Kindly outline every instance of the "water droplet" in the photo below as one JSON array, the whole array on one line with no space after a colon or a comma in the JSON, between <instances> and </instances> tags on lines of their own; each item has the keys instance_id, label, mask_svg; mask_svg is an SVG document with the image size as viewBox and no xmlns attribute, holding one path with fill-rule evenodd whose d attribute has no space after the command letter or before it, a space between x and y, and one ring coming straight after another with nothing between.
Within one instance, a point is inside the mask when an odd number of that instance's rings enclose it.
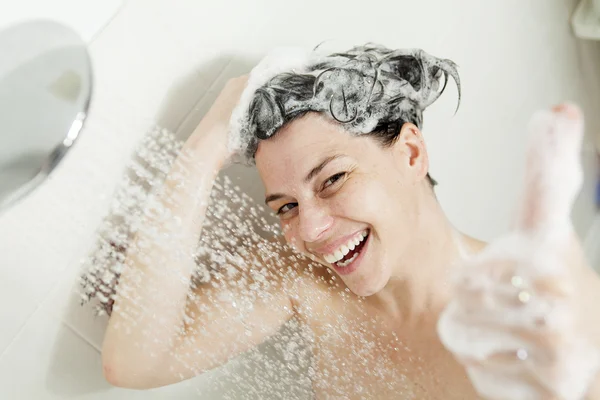
<instances>
[{"instance_id":1,"label":"water droplet","mask_svg":"<svg viewBox=\"0 0 600 400\"><path fill-rule=\"evenodd\" d=\"M518 293L518 298L520 302L525 304L529 302L531 300L531 296L530 292L526 291L527 290L523 290Z\"/></svg>"},{"instance_id":2,"label":"water droplet","mask_svg":"<svg viewBox=\"0 0 600 400\"><path fill-rule=\"evenodd\" d=\"M518 349L516 355L517 353L517 358L522 361L526 360L528 358L528 354L527 350L520 348L522 349Z\"/></svg>"},{"instance_id":3,"label":"water droplet","mask_svg":"<svg viewBox=\"0 0 600 400\"><path fill-rule=\"evenodd\" d=\"M523 278L519 276L513 276L511 279L511 284L516 288L520 288L523 286L524 282Z\"/></svg>"}]
</instances>

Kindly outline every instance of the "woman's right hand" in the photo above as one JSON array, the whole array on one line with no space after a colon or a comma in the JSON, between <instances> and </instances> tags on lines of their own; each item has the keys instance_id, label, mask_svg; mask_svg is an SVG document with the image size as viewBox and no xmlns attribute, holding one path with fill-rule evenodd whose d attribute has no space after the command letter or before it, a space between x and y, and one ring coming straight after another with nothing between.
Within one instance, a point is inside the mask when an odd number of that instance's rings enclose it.
<instances>
[{"instance_id":1,"label":"woman's right hand","mask_svg":"<svg viewBox=\"0 0 600 400\"><path fill-rule=\"evenodd\" d=\"M248 75L244 75L239 77L233 78L228 81L209 110L188 140L186 145L194 149L200 146L205 146L210 145L221 159L221 164L226 164L234 154L230 148L228 135L230 122L233 111L239 102L242 93L247 85Z\"/></svg>"}]
</instances>

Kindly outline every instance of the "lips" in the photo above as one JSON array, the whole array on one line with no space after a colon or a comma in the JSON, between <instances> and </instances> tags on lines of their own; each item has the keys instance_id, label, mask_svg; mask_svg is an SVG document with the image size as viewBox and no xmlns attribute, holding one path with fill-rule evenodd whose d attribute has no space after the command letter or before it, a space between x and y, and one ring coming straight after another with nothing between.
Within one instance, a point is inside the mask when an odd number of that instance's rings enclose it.
<instances>
[{"instance_id":1,"label":"lips","mask_svg":"<svg viewBox=\"0 0 600 400\"><path fill-rule=\"evenodd\" d=\"M359 244L352 249L340 260L336 262L335 262L337 266L342 267L344 267L350 264L358 255L363 248L365 244L365 240L362 240Z\"/></svg>"},{"instance_id":2,"label":"lips","mask_svg":"<svg viewBox=\"0 0 600 400\"><path fill-rule=\"evenodd\" d=\"M349 252L343 259L336 262L330 264L336 272L340 275L346 275L351 273L355 271L360 266L363 259L368 249L370 242L371 235L368 232L367 235L364 239L351 253Z\"/></svg>"},{"instance_id":3,"label":"lips","mask_svg":"<svg viewBox=\"0 0 600 400\"><path fill-rule=\"evenodd\" d=\"M363 242L368 234L368 229L366 229L361 231L354 234L348 236L332 244L321 250L324 260L330 264L342 260L353 250Z\"/></svg>"}]
</instances>

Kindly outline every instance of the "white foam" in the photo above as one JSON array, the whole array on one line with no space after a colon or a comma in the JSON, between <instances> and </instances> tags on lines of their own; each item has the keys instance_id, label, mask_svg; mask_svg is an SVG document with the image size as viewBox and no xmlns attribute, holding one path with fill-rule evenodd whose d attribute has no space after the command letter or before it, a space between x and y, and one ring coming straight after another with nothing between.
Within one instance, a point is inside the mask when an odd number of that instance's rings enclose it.
<instances>
[{"instance_id":1,"label":"white foam","mask_svg":"<svg viewBox=\"0 0 600 400\"><path fill-rule=\"evenodd\" d=\"M444 345L462 361L477 361L467 365L467 371L474 385L480 394L489 398L533 399L553 397L569 400L582 399L600 366L600 349L593 346L582 327L578 295L572 270L578 266L565 265L563 257L571 243L572 231L569 218L571 208L582 181L579 154L584 125L573 107L561 111L536 113L530 125L531 136L524 194L515 229L512 233L492 243L481 253L466 262L456 281L456 296L442 314L438 324L438 333ZM513 354L499 367L493 357ZM554 285L554 291L547 288L541 281Z\"/></svg>"},{"instance_id":2,"label":"white foam","mask_svg":"<svg viewBox=\"0 0 600 400\"><path fill-rule=\"evenodd\" d=\"M323 114L340 124L349 132L356 134L370 133L381 123L393 123L401 120L415 123L420 128L422 121L422 112L440 96L440 78L452 77L458 86L460 95L460 80L454 62L429 55L421 49L405 49L391 50L379 45L370 44L355 47L345 52L326 55L322 50L307 51L299 48L285 48L277 49L262 60L250 74L248 83L231 118L229 135L231 152L237 155L233 161L251 163L258 140L270 136L280 128L292 114L311 111ZM268 84L270 79L289 72L305 75L310 74L315 78L312 97L306 95L308 82L299 83L296 88L286 77ZM266 86L257 107L252 104L256 92L261 86ZM302 94L295 93L298 88ZM251 105L253 114L249 115Z\"/></svg>"},{"instance_id":3,"label":"white foam","mask_svg":"<svg viewBox=\"0 0 600 400\"><path fill-rule=\"evenodd\" d=\"M236 154L243 153L251 138L244 133L244 129L247 119L248 111L255 92L272 78L279 74L292 71L299 72L304 71L308 65L316 59L318 53L314 52L298 47L283 47L275 49L262 59L258 65L254 67L249 75L247 85L243 92L237 105L232 113L229 131L229 145L231 150Z\"/></svg>"}]
</instances>

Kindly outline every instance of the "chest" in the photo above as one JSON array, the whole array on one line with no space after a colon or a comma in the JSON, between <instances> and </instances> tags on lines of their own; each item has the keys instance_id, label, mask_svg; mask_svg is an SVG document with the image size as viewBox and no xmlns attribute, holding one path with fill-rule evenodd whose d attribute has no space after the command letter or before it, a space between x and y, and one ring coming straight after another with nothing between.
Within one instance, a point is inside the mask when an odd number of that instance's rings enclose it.
<instances>
[{"instance_id":1,"label":"chest","mask_svg":"<svg viewBox=\"0 0 600 400\"><path fill-rule=\"evenodd\" d=\"M348 306L343 310L333 311L322 320L327 322L316 324L312 327L314 334L313 351L315 355L313 385L319 398L394 399L464 399L477 398L464 369L440 343L434 329L407 328L372 309Z\"/></svg>"}]
</instances>

